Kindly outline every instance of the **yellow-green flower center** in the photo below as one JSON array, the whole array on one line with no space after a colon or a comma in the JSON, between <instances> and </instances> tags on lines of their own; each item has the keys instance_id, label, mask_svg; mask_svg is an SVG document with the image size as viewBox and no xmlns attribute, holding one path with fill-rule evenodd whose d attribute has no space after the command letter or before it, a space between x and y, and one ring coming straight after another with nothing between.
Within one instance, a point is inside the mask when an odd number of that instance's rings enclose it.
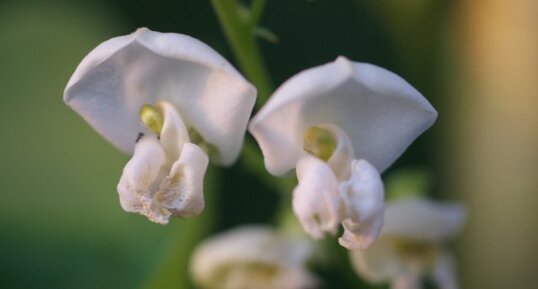
<instances>
[{"instance_id":1,"label":"yellow-green flower center","mask_svg":"<svg viewBox=\"0 0 538 289\"><path fill-rule=\"evenodd\" d=\"M303 139L303 149L308 153L315 156L324 161L327 161L332 155L335 150L337 145L336 141L331 132L326 129L314 126L307 129L304 134Z\"/></svg>"},{"instance_id":2,"label":"yellow-green flower center","mask_svg":"<svg viewBox=\"0 0 538 289\"><path fill-rule=\"evenodd\" d=\"M162 113L156 108L148 104L143 104L139 111L139 117L143 124L150 130L158 135L160 134L164 123L164 119Z\"/></svg>"}]
</instances>

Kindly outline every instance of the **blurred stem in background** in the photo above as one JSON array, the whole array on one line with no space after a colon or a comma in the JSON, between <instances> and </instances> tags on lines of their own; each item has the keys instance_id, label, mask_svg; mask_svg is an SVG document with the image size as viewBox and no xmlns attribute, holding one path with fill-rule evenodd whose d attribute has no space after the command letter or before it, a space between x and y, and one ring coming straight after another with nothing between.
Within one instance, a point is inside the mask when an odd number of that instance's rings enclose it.
<instances>
[{"instance_id":1,"label":"blurred stem in background","mask_svg":"<svg viewBox=\"0 0 538 289\"><path fill-rule=\"evenodd\" d=\"M536 209L538 202L538 183L536 177L538 170L538 39L538 0L505 1L501 0L477 0L473 1L460 1L452 22L454 26L451 34L454 50L450 51L455 70L451 72L450 87L460 88L451 90L452 95L446 99L452 122L443 151L448 152L445 162L450 175L447 190L460 193L470 207L470 216L465 236L461 243L461 272L465 288L534 288L538 282L536 271L538 264L538 229Z\"/></svg>"},{"instance_id":2,"label":"blurred stem in background","mask_svg":"<svg viewBox=\"0 0 538 289\"><path fill-rule=\"evenodd\" d=\"M254 0L249 8L242 5L236 0L210 0L217 15L238 63L242 71L257 89L258 95L255 106L259 109L269 96L272 90L272 84L255 38L255 32L262 15L265 4L265 0Z\"/></svg>"}]
</instances>

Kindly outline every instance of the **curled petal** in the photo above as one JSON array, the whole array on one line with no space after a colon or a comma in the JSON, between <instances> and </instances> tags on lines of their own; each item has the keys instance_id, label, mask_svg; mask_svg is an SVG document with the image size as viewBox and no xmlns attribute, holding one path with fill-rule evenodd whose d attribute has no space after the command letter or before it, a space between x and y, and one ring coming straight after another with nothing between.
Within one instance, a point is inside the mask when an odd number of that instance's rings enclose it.
<instances>
[{"instance_id":1,"label":"curled petal","mask_svg":"<svg viewBox=\"0 0 538 289\"><path fill-rule=\"evenodd\" d=\"M344 233L338 240L340 245L350 250L361 250L366 249L376 240L383 225L383 219L381 214L371 219L371 220L366 223L361 223L354 221L351 219L343 219L342 224L344 229Z\"/></svg>"},{"instance_id":2,"label":"curled petal","mask_svg":"<svg viewBox=\"0 0 538 289\"><path fill-rule=\"evenodd\" d=\"M176 160L179 158L180 152L185 142L189 142L189 137L187 129L181 117L178 113L174 106L167 102L162 101L157 104L163 114L164 121L162 129L160 135L160 142L167 156L167 160Z\"/></svg>"},{"instance_id":3,"label":"curled petal","mask_svg":"<svg viewBox=\"0 0 538 289\"><path fill-rule=\"evenodd\" d=\"M160 188L155 194L154 201L174 215L182 217L189 217L201 213L204 208L203 181L208 164L208 157L204 151L196 145L191 143L186 143L183 146L179 160L174 163L171 169L170 174L161 181Z\"/></svg>"},{"instance_id":4,"label":"curled petal","mask_svg":"<svg viewBox=\"0 0 538 289\"><path fill-rule=\"evenodd\" d=\"M383 228L382 234L404 238L409 240L435 242L439 242L457 235L461 229L465 219L465 209L463 205L456 203L442 202L434 202L429 200L417 198L409 198L396 201L388 204L385 214L385 224Z\"/></svg>"},{"instance_id":5,"label":"curled petal","mask_svg":"<svg viewBox=\"0 0 538 289\"><path fill-rule=\"evenodd\" d=\"M344 235L338 240L341 245L351 250L358 249L365 249L376 240L383 226L384 200L384 194L383 183L377 170L369 163L365 160L355 160L352 164L352 171L350 180L340 184L340 195L346 211L342 223L344 227Z\"/></svg>"},{"instance_id":6,"label":"curled petal","mask_svg":"<svg viewBox=\"0 0 538 289\"><path fill-rule=\"evenodd\" d=\"M399 157L415 138L432 125L438 113L421 94L404 80L393 73L371 64L352 62L340 56L336 61L303 71L286 81L273 95L264 107L252 120L249 129L259 144L264 155L267 170L275 175L283 175L292 169L302 154L302 133L309 127L327 123L335 124L344 130L352 141L355 157L369 160L379 171L383 171Z\"/></svg>"},{"instance_id":7,"label":"curled petal","mask_svg":"<svg viewBox=\"0 0 538 289\"><path fill-rule=\"evenodd\" d=\"M223 57L203 43L189 36L173 33L161 33L142 28L129 35L113 38L102 43L89 53L78 66L64 90L64 101L109 141L121 150L128 153L133 153L135 139L139 132L150 132L138 121L138 111L143 104L153 104L161 100L167 101L174 105L184 120L187 127L192 127L209 143L217 147L219 153L217 163L230 164L238 156L249 117L255 101L256 91Z\"/></svg>"},{"instance_id":8,"label":"curled petal","mask_svg":"<svg viewBox=\"0 0 538 289\"><path fill-rule=\"evenodd\" d=\"M165 162L165 154L156 138L152 136L144 136L138 142L135 147L134 155L125 166L117 188L119 194L121 207L128 212L141 213L147 206L151 196L150 190L154 182L159 176L162 166Z\"/></svg>"},{"instance_id":9,"label":"curled petal","mask_svg":"<svg viewBox=\"0 0 538 289\"><path fill-rule=\"evenodd\" d=\"M330 167L320 160L312 156L307 155L300 159L297 165L297 175L299 182L293 193L292 207L304 230L314 238L319 239L326 233L335 234L339 224L339 205L338 186L337 181Z\"/></svg>"}]
</instances>

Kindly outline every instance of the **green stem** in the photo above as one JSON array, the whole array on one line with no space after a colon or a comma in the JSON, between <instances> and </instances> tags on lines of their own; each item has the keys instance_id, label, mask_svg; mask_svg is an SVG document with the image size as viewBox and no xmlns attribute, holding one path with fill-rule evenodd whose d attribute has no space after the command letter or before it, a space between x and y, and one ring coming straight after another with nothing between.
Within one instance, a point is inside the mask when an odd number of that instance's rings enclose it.
<instances>
[{"instance_id":1,"label":"green stem","mask_svg":"<svg viewBox=\"0 0 538 289\"><path fill-rule=\"evenodd\" d=\"M254 27L259 23L266 1L264 0L254 0L251 6L251 11L250 24Z\"/></svg>"},{"instance_id":2,"label":"green stem","mask_svg":"<svg viewBox=\"0 0 538 289\"><path fill-rule=\"evenodd\" d=\"M258 90L258 95L255 107L259 108L266 101L272 90L272 85L269 77L258 46L255 40L253 32L261 15L265 1L262 0L254 1L253 8L249 13L247 18L241 16L238 4L236 0L210 0L223 28L230 45L241 69Z\"/></svg>"}]
</instances>

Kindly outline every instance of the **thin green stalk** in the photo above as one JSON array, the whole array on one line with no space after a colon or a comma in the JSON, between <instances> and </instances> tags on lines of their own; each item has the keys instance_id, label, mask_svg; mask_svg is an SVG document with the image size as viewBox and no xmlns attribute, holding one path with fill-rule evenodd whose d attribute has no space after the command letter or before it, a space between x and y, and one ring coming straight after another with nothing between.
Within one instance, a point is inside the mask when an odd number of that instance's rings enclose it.
<instances>
[{"instance_id":1,"label":"thin green stalk","mask_svg":"<svg viewBox=\"0 0 538 289\"><path fill-rule=\"evenodd\" d=\"M250 24L254 27L259 23L266 1L264 0L255 0L251 5L251 11Z\"/></svg>"},{"instance_id":2,"label":"thin green stalk","mask_svg":"<svg viewBox=\"0 0 538 289\"><path fill-rule=\"evenodd\" d=\"M239 6L236 0L210 0L223 28L226 36L241 69L257 89L258 95L255 107L260 108L262 104L266 101L272 90L272 84L258 46L255 40L254 34L254 30L261 15L265 1L261 0L254 1L253 6L246 17L241 16Z\"/></svg>"}]
</instances>

